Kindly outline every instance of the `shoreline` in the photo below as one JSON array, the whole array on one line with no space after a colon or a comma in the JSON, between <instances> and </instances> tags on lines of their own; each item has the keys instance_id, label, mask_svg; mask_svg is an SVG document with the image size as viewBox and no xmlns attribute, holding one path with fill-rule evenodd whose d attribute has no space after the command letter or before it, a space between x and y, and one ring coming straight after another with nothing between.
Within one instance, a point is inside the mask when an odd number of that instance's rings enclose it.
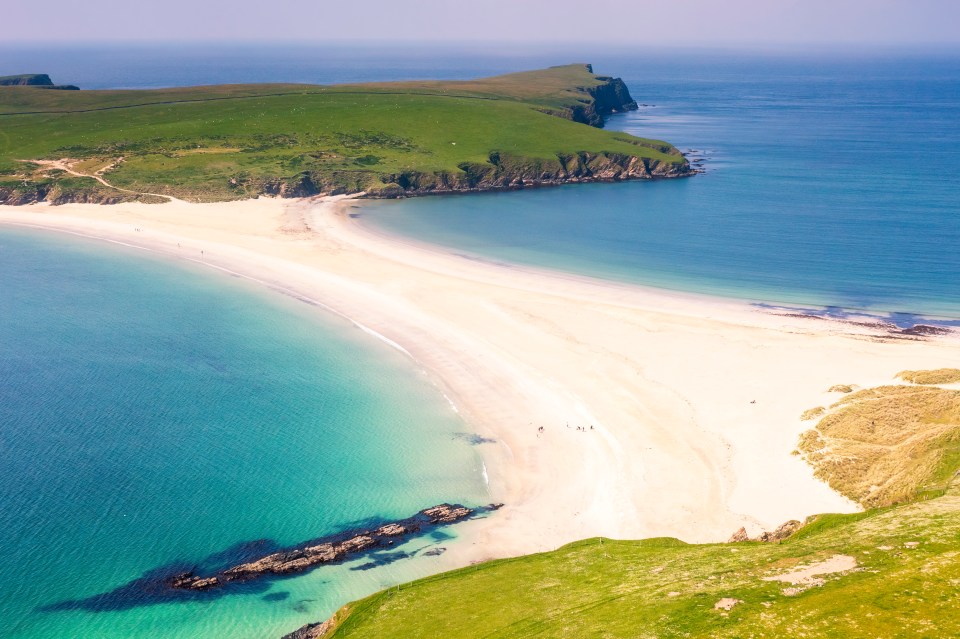
<instances>
[{"instance_id":1,"label":"shoreline","mask_svg":"<svg viewBox=\"0 0 960 639\"><path fill-rule=\"evenodd\" d=\"M839 305L831 303L809 302L802 300L794 301L773 297L736 295L734 291L718 293L675 286L634 282L618 278L614 275L578 273L550 265L514 262L492 256L447 246L393 232L373 224L365 223L363 209L391 201L384 198L364 198L347 195L343 200L353 202L351 208L361 209L357 214L350 214L357 226L362 228L364 233L395 244L413 247L423 251L476 262L493 266L517 269L555 278L578 279L603 285L619 285L629 289L642 291L661 300L676 297L691 303L730 304L761 312L813 319L822 319L837 323L884 322L903 328L915 326L929 326L960 329L960 306L954 315L916 311ZM912 321L897 324L896 317Z\"/></svg>"},{"instance_id":2,"label":"shoreline","mask_svg":"<svg viewBox=\"0 0 960 639\"><path fill-rule=\"evenodd\" d=\"M801 411L841 396L824 392L835 383L888 384L901 369L937 368L958 358L960 343L954 336L891 342L871 327L770 314L738 301L664 291L517 266L470 260L443 249L376 232L349 216L345 197L317 201L262 199L222 204L86 205L0 207L0 223L63 231L141 248L232 273L330 310L405 353L424 371L474 430L498 443L478 447L490 478L490 497L507 505L495 516L458 525L459 541L444 556L444 567L555 548L564 543L593 536L633 538L672 536L688 541L722 541L742 525L753 533L819 512L857 510L813 477L811 468L791 454L799 434L814 422L800 423Z\"/></svg>"}]
</instances>

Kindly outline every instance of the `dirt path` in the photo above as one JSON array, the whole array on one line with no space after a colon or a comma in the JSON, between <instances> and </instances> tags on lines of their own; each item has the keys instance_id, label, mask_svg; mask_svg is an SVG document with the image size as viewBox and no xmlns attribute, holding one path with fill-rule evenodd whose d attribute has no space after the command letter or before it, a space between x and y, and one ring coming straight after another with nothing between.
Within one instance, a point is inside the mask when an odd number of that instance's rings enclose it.
<instances>
[{"instance_id":1,"label":"dirt path","mask_svg":"<svg viewBox=\"0 0 960 639\"><path fill-rule=\"evenodd\" d=\"M170 202L176 202L185 203L184 201L169 195L146 192L140 192L116 186L107 182L101 175L103 172L113 167L124 158L119 158L117 161L91 174L79 172L72 168L74 161L65 159L59 160L24 160L48 169L58 169L78 177L84 177L94 179L109 188L123 192L130 193L137 195L144 195L162 198Z\"/></svg>"}]
</instances>

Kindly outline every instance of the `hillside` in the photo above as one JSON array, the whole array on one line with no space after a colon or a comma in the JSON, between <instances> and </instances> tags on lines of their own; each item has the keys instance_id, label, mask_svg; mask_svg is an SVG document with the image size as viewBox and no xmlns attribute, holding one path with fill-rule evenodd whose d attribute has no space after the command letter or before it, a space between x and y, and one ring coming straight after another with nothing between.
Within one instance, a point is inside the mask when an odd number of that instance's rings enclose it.
<instances>
[{"instance_id":1,"label":"hillside","mask_svg":"<svg viewBox=\"0 0 960 639\"><path fill-rule=\"evenodd\" d=\"M0 87L0 202L19 204L35 201L159 201L156 195L199 201L235 200L266 194L286 196L364 192L373 197L517 188L560 183L682 176L691 173L687 160L670 144L599 129L604 114L637 107L621 80L593 74L590 65L570 65L470 81L382 83L355 85L232 85L139 91L45 91L23 86Z\"/></svg>"}]
</instances>

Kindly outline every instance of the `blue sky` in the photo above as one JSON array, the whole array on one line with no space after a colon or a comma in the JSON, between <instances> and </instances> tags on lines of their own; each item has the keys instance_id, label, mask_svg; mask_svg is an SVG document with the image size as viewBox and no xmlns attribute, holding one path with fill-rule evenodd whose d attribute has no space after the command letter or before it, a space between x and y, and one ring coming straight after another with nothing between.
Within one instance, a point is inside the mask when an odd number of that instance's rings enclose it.
<instances>
[{"instance_id":1,"label":"blue sky","mask_svg":"<svg viewBox=\"0 0 960 639\"><path fill-rule=\"evenodd\" d=\"M3 39L9 43L64 41L276 41L322 43L339 42L442 42L446 43L513 42L554 43L574 40L584 43L649 44L661 46L798 45L880 45L911 46L960 44L960 0L651 0L480 0L474 3L451 0L238 0L15 0L4 9L7 26Z\"/></svg>"}]
</instances>

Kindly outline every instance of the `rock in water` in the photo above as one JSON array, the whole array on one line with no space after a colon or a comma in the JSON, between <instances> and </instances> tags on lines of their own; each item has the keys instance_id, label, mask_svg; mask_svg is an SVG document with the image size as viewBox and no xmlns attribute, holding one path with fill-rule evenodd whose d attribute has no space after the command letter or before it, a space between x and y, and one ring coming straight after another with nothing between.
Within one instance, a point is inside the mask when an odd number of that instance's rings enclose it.
<instances>
[{"instance_id":1,"label":"rock in water","mask_svg":"<svg viewBox=\"0 0 960 639\"><path fill-rule=\"evenodd\" d=\"M305 625L293 632L283 636L282 639L320 639L330 627L330 621L326 621L321 623L313 623Z\"/></svg>"},{"instance_id":2,"label":"rock in water","mask_svg":"<svg viewBox=\"0 0 960 639\"><path fill-rule=\"evenodd\" d=\"M392 545L404 537L432 527L454 523L474 515L474 510L459 505L441 504L424 510L409 518L385 524L376 529L319 539L288 550L282 550L226 569L216 574L203 577L190 572L181 573L167 579L163 582L166 587L176 590L188 590L197 591L223 586L231 582L247 581L269 575L278 576L303 572L321 564L339 561L373 548ZM492 505L489 510L496 510L501 505Z\"/></svg>"}]
</instances>

